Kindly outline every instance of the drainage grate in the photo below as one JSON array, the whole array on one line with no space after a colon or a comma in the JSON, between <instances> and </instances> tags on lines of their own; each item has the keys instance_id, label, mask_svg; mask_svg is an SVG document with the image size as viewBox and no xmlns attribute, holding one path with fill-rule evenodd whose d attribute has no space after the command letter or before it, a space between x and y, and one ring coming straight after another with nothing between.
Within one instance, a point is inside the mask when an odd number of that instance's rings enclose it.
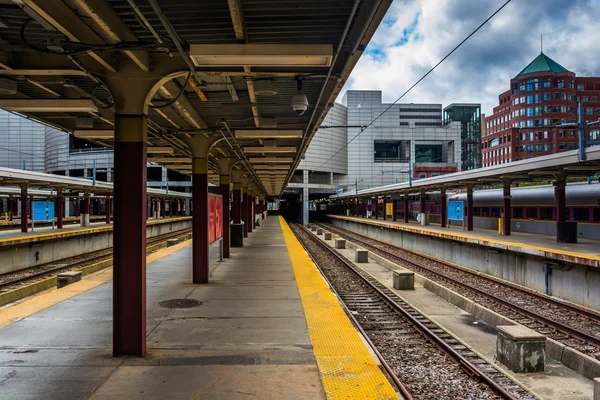
<instances>
[{"instance_id":1,"label":"drainage grate","mask_svg":"<svg viewBox=\"0 0 600 400\"><path fill-rule=\"evenodd\" d=\"M197 300L191 299L170 299L172 300L167 300L157 303L158 306L165 308L177 309L180 308L191 308L199 306L203 303Z\"/></svg>"}]
</instances>

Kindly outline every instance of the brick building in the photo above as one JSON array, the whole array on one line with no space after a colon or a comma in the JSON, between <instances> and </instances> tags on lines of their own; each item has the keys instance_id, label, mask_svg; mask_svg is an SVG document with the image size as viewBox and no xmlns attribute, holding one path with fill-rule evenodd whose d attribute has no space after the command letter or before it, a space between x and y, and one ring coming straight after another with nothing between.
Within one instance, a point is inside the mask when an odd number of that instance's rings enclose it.
<instances>
[{"instance_id":1,"label":"brick building","mask_svg":"<svg viewBox=\"0 0 600 400\"><path fill-rule=\"evenodd\" d=\"M482 163L484 167L570 150L578 149L578 134L575 128L559 128L559 124L577 122L577 103L582 102L586 122L597 121L600 117L600 77L579 77L542 53L510 81L510 90L499 95L499 105L493 109L493 114L485 117L485 131L482 137Z\"/></svg>"}]
</instances>

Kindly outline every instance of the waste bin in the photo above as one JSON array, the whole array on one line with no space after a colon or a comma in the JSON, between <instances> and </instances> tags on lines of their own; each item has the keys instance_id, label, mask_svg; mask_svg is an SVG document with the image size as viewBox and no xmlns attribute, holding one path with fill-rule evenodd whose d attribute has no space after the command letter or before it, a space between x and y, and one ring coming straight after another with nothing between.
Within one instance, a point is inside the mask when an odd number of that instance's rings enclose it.
<instances>
[{"instance_id":1,"label":"waste bin","mask_svg":"<svg viewBox=\"0 0 600 400\"><path fill-rule=\"evenodd\" d=\"M429 225L429 212L423 212L425 213L420 213L420 224L423 226Z\"/></svg>"},{"instance_id":2,"label":"waste bin","mask_svg":"<svg viewBox=\"0 0 600 400\"><path fill-rule=\"evenodd\" d=\"M557 222L557 243L577 243L577 222Z\"/></svg>"},{"instance_id":3,"label":"waste bin","mask_svg":"<svg viewBox=\"0 0 600 400\"><path fill-rule=\"evenodd\" d=\"M232 223L230 226L230 246L233 247L243 247L243 224L241 223Z\"/></svg>"}]
</instances>

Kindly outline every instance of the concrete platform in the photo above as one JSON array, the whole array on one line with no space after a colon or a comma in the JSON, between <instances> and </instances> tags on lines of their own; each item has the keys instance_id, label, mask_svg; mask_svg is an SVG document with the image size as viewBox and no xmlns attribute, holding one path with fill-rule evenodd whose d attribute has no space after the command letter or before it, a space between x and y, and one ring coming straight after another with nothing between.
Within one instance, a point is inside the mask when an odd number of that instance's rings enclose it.
<instances>
[{"instance_id":1,"label":"concrete platform","mask_svg":"<svg viewBox=\"0 0 600 400\"><path fill-rule=\"evenodd\" d=\"M415 290L409 291L402 291L393 289L393 270L370 259L368 263L353 264L366 271L404 300L420 311L435 323L441 326L447 331L467 344L471 348L490 361L495 360L497 329L480 320L426 289L422 285L415 283ZM593 381L585 378L549 357L546 362L546 371L541 373L512 373L522 384L529 388L543 400L578 400L591 399L593 395ZM337 250L349 260L354 262L354 251L351 249ZM331 246L331 242L324 242Z\"/></svg>"},{"instance_id":2,"label":"concrete platform","mask_svg":"<svg viewBox=\"0 0 600 400\"><path fill-rule=\"evenodd\" d=\"M414 222L407 223L396 221L357 217L350 217L338 215L326 215L333 219L361 221L361 223L377 225L446 239L474 244L502 250L507 250L537 256L592 266L600 268L600 241L582 239L576 244L565 244L557 243L554 236L514 232L509 236L501 236L495 231L488 229L476 229L472 231L467 231L458 226L451 226L443 229L438 225L422 226Z\"/></svg>"},{"instance_id":3,"label":"concrete platform","mask_svg":"<svg viewBox=\"0 0 600 400\"><path fill-rule=\"evenodd\" d=\"M325 394L292 264L277 217L269 217L246 240L245 247L232 249L230 259L211 267L211 284L195 285L191 283L191 247L183 243L150 255L147 270L147 328L148 355L144 358L112 357L112 282L105 276L94 286L91 278L68 286L73 291L81 284L89 285L71 297L63 292L61 299L51 300L62 293L58 290L0 311L0 351L0 399L174 399L191 398L214 399L325 399ZM165 299L197 299L203 303L198 307L183 309L160 308L157 303Z\"/></svg>"}]
</instances>

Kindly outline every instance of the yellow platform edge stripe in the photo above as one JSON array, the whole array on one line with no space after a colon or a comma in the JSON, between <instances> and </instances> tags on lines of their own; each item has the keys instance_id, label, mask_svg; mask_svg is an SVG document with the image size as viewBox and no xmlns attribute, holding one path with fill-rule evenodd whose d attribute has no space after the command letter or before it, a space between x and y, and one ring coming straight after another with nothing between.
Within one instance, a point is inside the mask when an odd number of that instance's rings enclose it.
<instances>
[{"instance_id":1,"label":"yellow platform edge stripe","mask_svg":"<svg viewBox=\"0 0 600 400\"><path fill-rule=\"evenodd\" d=\"M76 296L108 282L112 280L113 276L113 268L111 267L80 281L59 289L55 289L30 298L13 306L0 310L0 329L7 327L30 316ZM191 239L173 246L159 250L147 256L146 261L149 264L185 247L191 244Z\"/></svg>"},{"instance_id":2,"label":"yellow platform edge stripe","mask_svg":"<svg viewBox=\"0 0 600 400\"><path fill-rule=\"evenodd\" d=\"M325 391L328 399L398 399L397 394L374 360L358 333L345 313L342 307L314 264L281 215L279 220L294 272L315 356Z\"/></svg>"},{"instance_id":3,"label":"yellow platform edge stripe","mask_svg":"<svg viewBox=\"0 0 600 400\"><path fill-rule=\"evenodd\" d=\"M393 229L401 230L409 232L427 235L434 235L444 239L450 240L459 238L465 241L471 240L479 242L491 242L513 248L518 247L551 254L564 255L587 259L596 261L600 261L600 255L589 253L583 253L554 248L515 242L504 241L493 238L486 238L482 239L477 237L454 232L441 232L437 230L431 230L423 228L419 228L381 220L373 221L361 218L327 214L326 216L331 218L356 222L371 225L389 227ZM547 235L524 233L518 232L522 235L541 236L551 237Z\"/></svg>"}]
</instances>

